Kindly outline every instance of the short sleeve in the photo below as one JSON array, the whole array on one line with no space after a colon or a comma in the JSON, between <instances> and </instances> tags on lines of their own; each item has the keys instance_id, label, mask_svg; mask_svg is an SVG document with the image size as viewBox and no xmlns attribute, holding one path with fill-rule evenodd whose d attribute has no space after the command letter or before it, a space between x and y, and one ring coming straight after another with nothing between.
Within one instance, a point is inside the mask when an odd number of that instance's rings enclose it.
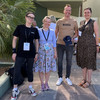
<instances>
[{"instance_id":1,"label":"short sleeve","mask_svg":"<svg viewBox=\"0 0 100 100\"><path fill-rule=\"evenodd\" d=\"M39 33L37 28L36 27L35 34L35 39L40 39Z\"/></svg>"},{"instance_id":2,"label":"short sleeve","mask_svg":"<svg viewBox=\"0 0 100 100\"><path fill-rule=\"evenodd\" d=\"M59 19L56 23L56 29L59 29Z\"/></svg>"},{"instance_id":3,"label":"short sleeve","mask_svg":"<svg viewBox=\"0 0 100 100\"><path fill-rule=\"evenodd\" d=\"M13 34L13 36L19 37L20 31L20 26L18 25L15 30Z\"/></svg>"}]
</instances>

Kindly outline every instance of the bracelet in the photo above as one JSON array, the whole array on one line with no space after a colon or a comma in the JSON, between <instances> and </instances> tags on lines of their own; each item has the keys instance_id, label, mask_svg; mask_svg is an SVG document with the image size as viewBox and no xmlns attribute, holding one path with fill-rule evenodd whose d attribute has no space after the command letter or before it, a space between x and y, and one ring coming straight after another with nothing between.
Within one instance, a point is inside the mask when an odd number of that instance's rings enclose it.
<instances>
[{"instance_id":1,"label":"bracelet","mask_svg":"<svg viewBox=\"0 0 100 100\"><path fill-rule=\"evenodd\" d=\"M16 53L16 48L12 48L12 53Z\"/></svg>"},{"instance_id":2,"label":"bracelet","mask_svg":"<svg viewBox=\"0 0 100 100\"><path fill-rule=\"evenodd\" d=\"M38 54L38 52L35 53Z\"/></svg>"}]
</instances>

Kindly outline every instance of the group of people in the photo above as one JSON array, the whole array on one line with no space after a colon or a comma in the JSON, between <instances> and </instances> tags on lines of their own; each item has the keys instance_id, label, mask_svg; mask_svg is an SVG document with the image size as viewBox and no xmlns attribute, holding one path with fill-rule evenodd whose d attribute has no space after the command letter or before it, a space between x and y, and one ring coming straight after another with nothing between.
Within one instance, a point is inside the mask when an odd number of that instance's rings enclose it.
<instances>
[{"instance_id":1,"label":"group of people","mask_svg":"<svg viewBox=\"0 0 100 100\"><path fill-rule=\"evenodd\" d=\"M66 54L66 73L65 80L69 85L73 85L70 79L71 70L72 58L73 54L74 38L78 37L77 50L76 58L77 64L78 66L82 68L83 76L83 78L79 85L85 88L89 86L91 83L91 75L93 70L96 70L96 53L99 52L98 31L98 27L97 22L91 19L92 10L89 8L84 9L84 14L85 20L80 23L80 26L78 30L77 20L71 18L71 5L67 4L64 8L64 17L60 19L56 22L56 19L53 18L55 16L45 16L42 21L43 23L42 28L36 28L32 26L35 17L34 13L30 12L27 13L25 17L26 22L25 25L18 25L13 34L12 49L13 55L12 53L12 58L15 62L14 77L14 86L12 92L11 100L16 100L18 95L20 91L18 89L18 82L21 72L21 67L23 64L24 60L26 60L28 66L27 70L29 86L29 92L32 96L36 96L35 90L34 90L32 86L33 78L33 62L34 64L34 68L35 72L39 72L39 76L41 84L41 91L48 90L50 89L48 82L49 80L51 70L52 71L56 72L56 62L57 60L58 70L58 79L56 85L59 86L63 81L63 61L64 51ZM66 45L66 44L63 39L67 36L71 36L71 44ZM17 40L19 39L18 43L18 47L16 51ZM80 31L81 35L77 35ZM95 34L95 38L94 36L93 34ZM52 18L53 19L53 23L52 20ZM35 42L32 41L36 40L35 41ZM52 22L53 24L51 25Z\"/></svg>"}]
</instances>

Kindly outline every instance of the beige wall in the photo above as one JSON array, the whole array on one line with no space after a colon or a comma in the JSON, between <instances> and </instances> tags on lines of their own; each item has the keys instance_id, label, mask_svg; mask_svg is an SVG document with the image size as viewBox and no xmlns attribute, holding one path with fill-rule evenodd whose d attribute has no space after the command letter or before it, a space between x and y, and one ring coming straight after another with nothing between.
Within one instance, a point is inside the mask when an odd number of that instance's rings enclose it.
<instances>
[{"instance_id":1,"label":"beige wall","mask_svg":"<svg viewBox=\"0 0 100 100\"><path fill-rule=\"evenodd\" d=\"M84 8L91 7L92 9L92 17L97 17L99 19L97 21L99 25L99 33L100 31L100 10L99 12L100 8L100 0L85 0L87 1L83 2L83 11L84 9ZM99 36L100 38L100 33Z\"/></svg>"},{"instance_id":2,"label":"beige wall","mask_svg":"<svg viewBox=\"0 0 100 100\"><path fill-rule=\"evenodd\" d=\"M50 10L48 10L48 16L53 15L57 18L62 18L64 15L65 14L57 12Z\"/></svg>"},{"instance_id":3,"label":"beige wall","mask_svg":"<svg viewBox=\"0 0 100 100\"><path fill-rule=\"evenodd\" d=\"M94 17L98 17L99 16L100 18L99 8L100 10L100 0L85 0L87 1L83 2L83 9L89 7L91 7L93 12L92 15Z\"/></svg>"}]
</instances>

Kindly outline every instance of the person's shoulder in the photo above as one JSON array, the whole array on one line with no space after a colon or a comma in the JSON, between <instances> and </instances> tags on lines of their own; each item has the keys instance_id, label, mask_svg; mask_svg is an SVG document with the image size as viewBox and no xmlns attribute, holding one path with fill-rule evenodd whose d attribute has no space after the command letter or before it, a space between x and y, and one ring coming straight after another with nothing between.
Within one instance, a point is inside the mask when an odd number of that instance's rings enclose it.
<instances>
[{"instance_id":1,"label":"person's shoulder","mask_svg":"<svg viewBox=\"0 0 100 100\"><path fill-rule=\"evenodd\" d=\"M76 22L78 21L74 18L70 18L71 21Z\"/></svg>"},{"instance_id":2,"label":"person's shoulder","mask_svg":"<svg viewBox=\"0 0 100 100\"><path fill-rule=\"evenodd\" d=\"M37 31L38 31L38 28L32 26L32 30Z\"/></svg>"},{"instance_id":3,"label":"person's shoulder","mask_svg":"<svg viewBox=\"0 0 100 100\"><path fill-rule=\"evenodd\" d=\"M37 28L32 26L31 28L36 30Z\"/></svg>"},{"instance_id":4,"label":"person's shoulder","mask_svg":"<svg viewBox=\"0 0 100 100\"><path fill-rule=\"evenodd\" d=\"M93 23L97 21L93 19L92 19L91 20Z\"/></svg>"},{"instance_id":5,"label":"person's shoulder","mask_svg":"<svg viewBox=\"0 0 100 100\"><path fill-rule=\"evenodd\" d=\"M55 30L54 29L50 29L50 34L55 35Z\"/></svg>"},{"instance_id":6,"label":"person's shoulder","mask_svg":"<svg viewBox=\"0 0 100 100\"><path fill-rule=\"evenodd\" d=\"M62 18L60 19L58 19L57 22L61 22L65 19Z\"/></svg>"},{"instance_id":7,"label":"person's shoulder","mask_svg":"<svg viewBox=\"0 0 100 100\"><path fill-rule=\"evenodd\" d=\"M53 26L51 25L56 25L56 23L51 22L50 25Z\"/></svg>"},{"instance_id":8,"label":"person's shoulder","mask_svg":"<svg viewBox=\"0 0 100 100\"><path fill-rule=\"evenodd\" d=\"M55 32L54 29L50 29L51 32Z\"/></svg>"},{"instance_id":9,"label":"person's shoulder","mask_svg":"<svg viewBox=\"0 0 100 100\"><path fill-rule=\"evenodd\" d=\"M42 32L42 28L38 28L38 32Z\"/></svg>"},{"instance_id":10,"label":"person's shoulder","mask_svg":"<svg viewBox=\"0 0 100 100\"><path fill-rule=\"evenodd\" d=\"M84 24L85 22L85 20L80 21L80 24Z\"/></svg>"},{"instance_id":11,"label":"person's shoulder","mask_svg":"<svg viewBox=\"0 0 100 100\"><path fill-rule=\"evenodd\" d=\"M25 25L17 25L17 27L25 27Z\"/></svg>"},{"instance_id":12,"label":"person's shoulder","mask_svg":"<svg viewBox=\"0 0 100 100\"><path fill-rule=\"evenodd\" d=\"M42 31L43 28L38 28L39 31Z\"/></svg>"},{"instance_id":13,"label":"person's shoulder","mask_svg":"<svg viewBox=\"0 0 100 100\"><path fill-rule=\"evenodd\" d=\"M25 27L25 25L17 25L16 28L17 30L21 29Z\"/></svg>"}]
</instances>

